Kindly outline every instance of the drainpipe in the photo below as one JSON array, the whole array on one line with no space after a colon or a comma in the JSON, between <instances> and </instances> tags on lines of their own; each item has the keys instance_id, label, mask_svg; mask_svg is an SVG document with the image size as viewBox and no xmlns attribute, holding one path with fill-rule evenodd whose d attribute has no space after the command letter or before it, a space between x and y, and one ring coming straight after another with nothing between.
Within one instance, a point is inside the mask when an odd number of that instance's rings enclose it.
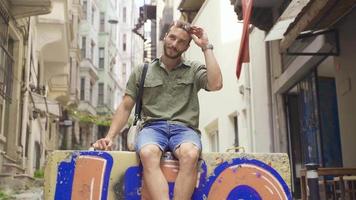
<instances>
[{"instance_id":1,"label":"drainpipe","mask_svg":"<svg viewBox=\"0 0 356 200\"><path fill-rule=\"evenodd\" d=\"M255 140L254 142L255 137L252 125L252 119L253 121L252 112L252 107L251 90L251 86L250 79L251 81L250 74L250 68L249 70L250 64L244 64L245 78L245 84L244 82L245 87L244 91L246 92L247 113L247 119L245 120L248 120L247 126L248 132L250 135L250 145L250 152L254 152L255 150Z\"/></svg>"},{"instance_id":2,"label":"drainpipe","mask_svg":"<svg viewBox=\"0 0 356 200\"><path fill-rule=\"evenodd\" d=\"M271 48L270 42L266 42L266 56L267 64L266 62L267 71L266 69L267 83L267 90L268 98L267 102L269 117L269 121L270 127L269 125L270 133L270 139L271 143L270 150L271 152L275 152L274 130L273 117L273 113L272 96L273 94L272 93L271 76L272 78L271 72L271 68L273 65L272 61L271 60L272 49Z\"/></svg>"},{"instance_id":3,"label":"drainpipe","mask_svg":"<svg viewBox=\"0 0 356 200\"><path fill-rule=\"evenodd\" d=\"M26 159L25 154L27 146L26 145L26 139L27 133L26 135L27 129L28 118L29 112L28 113L29 97L29 84L30 66L32 47L32 39L31 41L32 35L31 27L32 25L32 17L29 17L28 31L27 46L27 50L25 68L24 92L23 101L22 111L23 115L22 116L21 133L22 157L22 167L26 169L26 173L28 171L26 163Z\"/></svg>"}]
</instances>

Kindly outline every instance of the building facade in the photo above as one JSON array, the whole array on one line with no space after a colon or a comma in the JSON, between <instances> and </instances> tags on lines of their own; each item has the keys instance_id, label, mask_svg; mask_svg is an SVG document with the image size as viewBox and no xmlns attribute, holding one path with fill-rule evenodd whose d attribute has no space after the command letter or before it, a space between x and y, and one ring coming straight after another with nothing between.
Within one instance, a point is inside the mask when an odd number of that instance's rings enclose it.
<instances>
[{"instance_id":1,"label":"building facade","mask_svg":"<svg viewBox=\"0 0 356 200\"><path fill-rule=\"evenodd\" d=\"M353 117L355 106L351 103L356 97L353 88L355 76L354 64L354 56L351 56L355 46L353 38L355 33L355 27L352 22L352 18L356 16L355 1L279 1L267 5L255 4L250 23L255 26L250 33L250 49L251 59L249 69L263 68L270 88L268 94L271 100L273 134L271 143L275 152L287 152L290 156L292 176L292 189L294 198L306 198L305 188L300 187L302 173L307 164L316 163L320 169L324 168L326 176L320 175L319 179L326 182L320 182L320 188L328 188L328 180L334 179L328 168L334 168L335 172L342 174L346 168L351 169L356 167L354 152L356 152L355 146L351 141L355 140ZM333 194L339 196L332 188L320 193L322 199L331 198ZM241 4L237 1L231 1L234 6L238 16L242 18ZM344 198L349 194L345 193Z\"/></svg>"},{"instance_id":2,"label":"building facade","mask_svg":"<svg viewBox=\"0 0 356 200\"><path fill-rule=\"evenodd\" d=\"M84 0L82 3L82 19L80 25L79 36L79 41L81 52L80 70L79 77L80 93L79 91L80 102L78 107L79 119L80 122L78 136L79 134L79 146L86 148L90 147L90 142L97 140L97 126L89 116L96 116L97 112L96 113L98 90L97 82L99 78L98 74L99 62L99 33L100 5L100 1L94 0Z\"/></svg>"},{"instance_id":3,"label":"building facade","mask_svg":"<svg viewBox=\"0 0 356 200\"><path fill-rule=\"evenodd\" d=\"M74 104L77 98L74 74L78 69L75 60L70 58L75 57L78 50L75 42L78 25L78 13L79 1L75 0L66 1L56 0L50 1L45 0L41 1L1 1L1 51L0 56L2 85L1 90L1 122L0 147L1 151L0 160L0 168L1 184L5 184L9 187L13 184L20 187L21 179L30 180L34 173L41 170L45 162L46 155L58 148L63 135L60 129L65 129L62 112L67 105Z\"/></svg>"},{"instance_id":4,"label":"building facade","mask_svg":"<svg viewBox=\"0 0 356 200\"><path fill-rule=\"evenodd\" d=\"M118 5L118 36L118 60L116 72L117 76L118 84L118 88L115 93L116 96L115 101L115 108L120 104L125 93L126 84L131 73L135 67L137 67L143 63L144 54L144 50L143 25L142 17L140 15L140 10L142 6L139 1L123 0ZM122 150L126 150L127 148L126 140L129 123L121 131L121 136L119 139L118 149ZM132 112L130 121L132 122L134 112Z\"/></svg>"},{"instance_id":5,"label":"building facade","mask_svg":"<svg viewBox=\"0 0 356 200\"><path fill-rule=\"evenodd\" d=\"M29 86L28 73L30 69L30 59L26 59L29 46L28 44L29 34L30 20L32 16L44 14L51 12L51 1L33 2L22 1L16 3L9 1L0 1L0 31L1 35L0 40L0 75L1 79L0 116L0 174L1 180L7 181L13 178L16 173L22 174L26 174L27 156L31 146L35 144L28 142L24 142L30 137L22 132L28 128L24 126L23 120L28 118L28 110L30 106L25 106L28 102L23 100L24 96L29 96L30 87ZM44 4L34 9L32 4L39 5L36 3L42 3ZM39 152L37 156L39 156L43 153ZM34 110L30 109L31 113Z\"/></svg>"},{"instance_id":6,"label":"building facade","mask_svg":"<svg viewBox=\"0 0 356 200\"><path fill-rule=\"evenodd\" d=\"M99 117L99 122L97 123L98 129L98 138L105 137L109 128L108 123L99 123L110 120L115 110L114 103L116 97L115 95L116 91L120 89L119 81L119 77L117 73L118 63L117 65L118 45L117 33L118 27L117 28L118 20L118 14L117 10L119 5L117 0L107 0L99 2L100 17L99 18L99 52L98 75L97 87L98 91L98 98L97 103L96 112ZM114 144L117 146L119 143L117 140Z\"/></svg>"}]
</instances>

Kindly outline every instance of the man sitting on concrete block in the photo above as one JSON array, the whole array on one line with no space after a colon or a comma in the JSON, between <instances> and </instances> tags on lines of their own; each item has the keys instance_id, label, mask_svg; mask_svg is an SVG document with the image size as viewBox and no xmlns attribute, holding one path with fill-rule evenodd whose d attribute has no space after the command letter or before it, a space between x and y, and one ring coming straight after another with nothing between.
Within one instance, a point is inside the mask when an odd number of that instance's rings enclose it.
<instances>
[{"instance_id":1,"label":"man sitting on concrete block","mask_svg":"<svg viewBox=\"0 0 356 200\"><path fill-rule=\"evenodd\" d=\"M203 88L207 91L216 91L222 89L222 77L219 65L213 53L213 47L209 42L206 32L200 27L180 21L173 22L164 38L164 54L150 63L147 71L142 98L142 113L144 121L144 125L136 140L136 150L142 163L144 174L144 182L151 198L160 200L169 199L168 190L168 184L160 168L160 160L163 152L169 150L178 158L180 167L174 190L174 199L185 200L191 199L196 184L198 159L201 152L201 140L198 128L199 112L198 91ZM143 68L139 67L134 70L130 76L123 100L117 109L107 136L93 143L94 148L102 150L111 150L112 142L116 135L126 124L138 94L139 85ZM205 59L205 65L183 59L182 54L189 48L191 39L202 49Z\"/></svg>"}]
</instances>

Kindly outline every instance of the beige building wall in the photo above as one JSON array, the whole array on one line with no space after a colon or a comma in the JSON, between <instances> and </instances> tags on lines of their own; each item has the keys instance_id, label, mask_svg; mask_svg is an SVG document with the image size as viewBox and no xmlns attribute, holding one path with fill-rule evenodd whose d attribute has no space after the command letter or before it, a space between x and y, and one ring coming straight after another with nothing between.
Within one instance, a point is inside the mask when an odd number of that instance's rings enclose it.
<instances>
[{"instance_id":1,"label":"beige building wall","mask_svg":"<svg viewBox=\"0 0 356 200\"><path fill-rule=\"evenodd\" d=\"M16 81L15 77L21 77L24 58L24 53L23 36L17 26L17 22L10 20L8 28L9 33L9 37L13 40L13 50L12 54L13 58L12 71L13 69L12 91L10 96L11 98L11 102L3 97L4 95L0 97L0 152L0 165L3 164L2 158L5 157L10 161L17 161L21 160L21 149L18 143L18 137L20 137L20 129L19 129L21 120L20 109L21 111L20 102L20 98L21 86L20 82ZM1 52L1 56L3 56L0 61L3 62L1 66L5 68L4 61L6 53ZM2 74L2 82L4 82L4 74ZM5 86L2 86L2 91L4 91Z\"/></svg>"},{"instance_id":2,"label":"beige building wall","mask_svg":"<svg viewBox=\"0 0 356 200\"><path fill-rule=\"evenodd\" d=\"M30 69L31 77L28 84L41 88L43 86L47 88L45 93L40 95L32 94L40 97L45 98L52 103L58 104L57 100L64 105L69 101L70 88L70 73L69 52L71 37L68 33L69 29L68 11L71 5L69 1L54 0L52 6L52 12L48 14L33 18L31 21L31 49L30 56L32 56L32 61ZM59 134L59 116L53 116L50 112L38 111L42 114L33 115L33 110L38 109L39 104L43 104L46 102L36 102L30 94L29 103L33 107L30 114L29 126L30 128L28 151L26 161L26 167L27 173L32 175L36 169L41 169L45 162L46 155L52 151L58 148L58 137L55 135Z\"/></svg>"},{"instance_id":3,"label":"beige building wall","mask_svg":"<svg viewBox=\"0 0 356 200\"><path fill-rule=\"evenodd\" d=\"M228 148L234 146L235 133L234 128L234 116L238 117L239 145L243 146L249 150L249 137L248 132L247 119L243 112L246 107L245 99L239 92L239 82L243 82L244 78L238 81L235 75L236 65L240 39L241 35L242 24L238 23L237 19L232 6L229 1L223 1L207 0L202 6L192 24L202 26L209 36L210 43L214 45L214 53L221 67L223 78L223 89L217 92L207 92L202 90L199 94L200 102L200 129L202 132L203 152L216 151L224 151ZM204 64L204 57L202 51L192 41L190 49L185 53L186 59L198 60Z\"/></svg>"},{"instance_id":4,"label":"beige building wall","mask_svg":"<svg viewBox=\"0 0 356 200\"><path fill-rule=\"evenodd\" d=\"M251 100L250 98L251 106L251 132L253 144L252 148L254 152L272 152L273 148L272 135L273 135L272 124L272 113L270 89L269 78L269 65L267 57L267 43L263 40L265 40L265 32L258 29L254 28L250 34L250 52L254 52L250 58L249 74L250 84Z\"/></svg>"}]
</instances>

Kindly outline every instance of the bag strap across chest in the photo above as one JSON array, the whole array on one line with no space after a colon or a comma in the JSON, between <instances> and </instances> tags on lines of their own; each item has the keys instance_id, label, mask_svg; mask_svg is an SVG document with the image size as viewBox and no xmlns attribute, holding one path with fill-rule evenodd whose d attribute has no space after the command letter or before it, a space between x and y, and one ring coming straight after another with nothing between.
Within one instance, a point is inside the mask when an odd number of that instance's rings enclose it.
<instances>
[{"instance_id":1,"label":"bag strap across chest","mask_svg":"<svg viewBox=\"0 0 356 200\"><path fill-rule=\"evenodd\" d=\"M142 100L143 91L144 87L143 88L145 80L148 68L148 63L144 63L143 71L142 72L140 82L138 93L136 97L135 117L133 124L136 125L137 121L141 119Z\"/></svg>"}]
</instances>

